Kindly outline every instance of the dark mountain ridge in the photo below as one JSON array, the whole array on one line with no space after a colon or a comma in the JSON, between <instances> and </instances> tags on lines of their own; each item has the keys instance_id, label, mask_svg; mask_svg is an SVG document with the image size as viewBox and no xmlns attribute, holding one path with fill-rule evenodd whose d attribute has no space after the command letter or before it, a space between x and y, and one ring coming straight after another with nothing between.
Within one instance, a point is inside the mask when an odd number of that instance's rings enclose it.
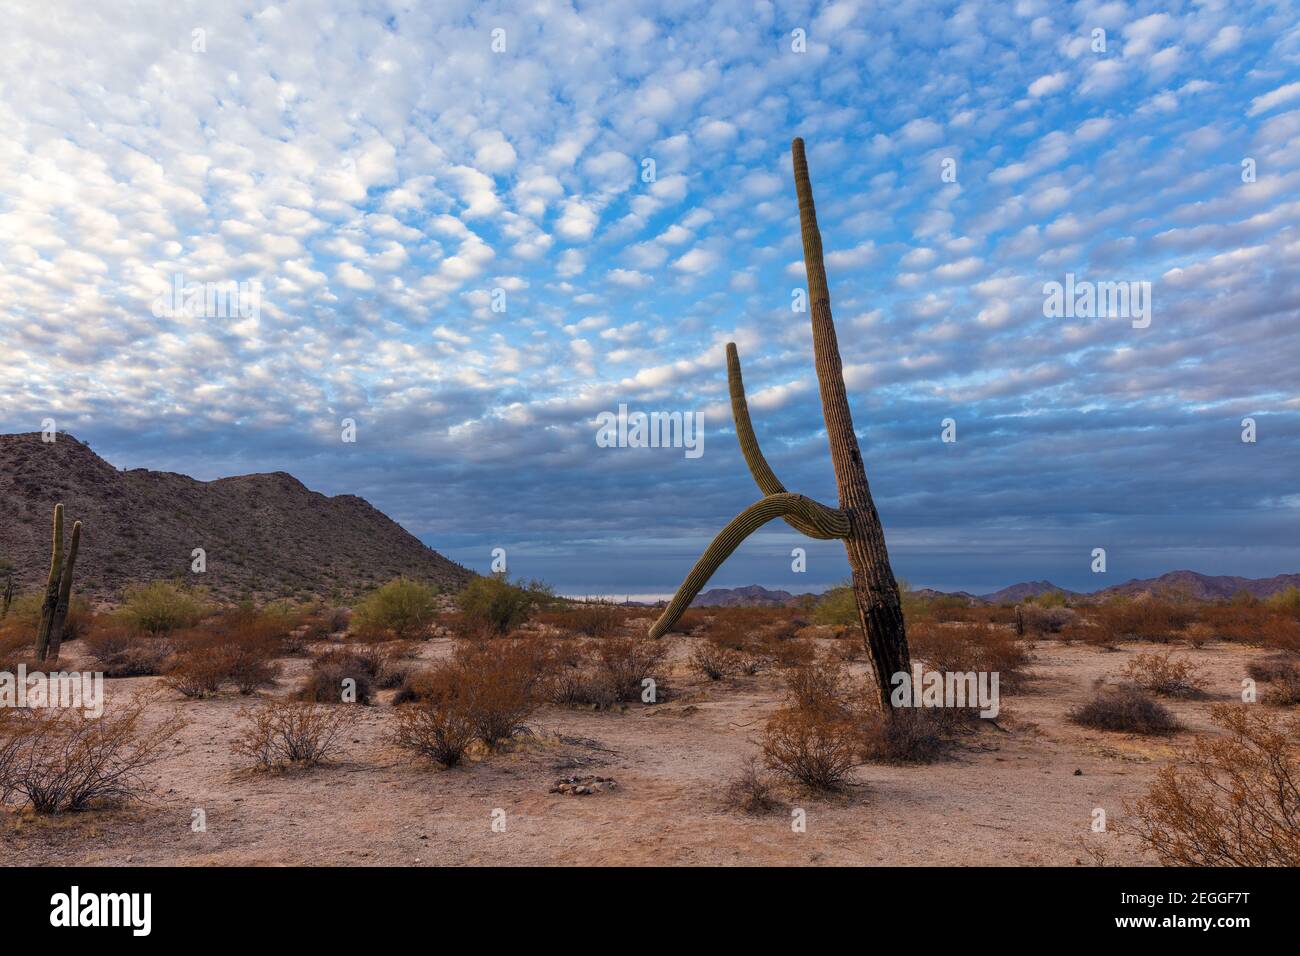
<instances>
[{"instance_id":1,"label":"dark mountain ridge","mask_svg":"<svg viewBox=\"0 0 1300 956\"><path fill-rule=\"evenodd\" d=\"M240 597L351 597L400 574L445 588L461 588L474 573L435 552L363 499L350 493L331 497L312 491L285 471L237 476L204 482L180 474L142 469L118 470L75 437L61 433L53 443L42 442L40 433L0 435L0 557L14 565L17 590L30 592L43 586L49 565L52 509L57 501L65 505L65 539L73 521L84 522L76 573L77 592L102 600L114 600L131 584L163 578L205 586L214 597L230 600ZM206 572L191 571L196 547L205 551Z\"/></svg>"}]
</instances>

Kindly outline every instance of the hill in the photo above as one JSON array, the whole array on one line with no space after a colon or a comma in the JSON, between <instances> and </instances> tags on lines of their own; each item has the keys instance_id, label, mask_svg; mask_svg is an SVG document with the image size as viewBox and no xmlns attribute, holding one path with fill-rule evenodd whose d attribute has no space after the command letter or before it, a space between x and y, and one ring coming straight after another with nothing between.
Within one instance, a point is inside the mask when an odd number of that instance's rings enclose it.
<instances>
[{"instance_id":1,"label":"hill","mask_svg":"<svg viewBox=\"0 0 1300 956\"><path fill-rule=\"evenodd\" d=\"M75 519L83 522L82 544L77 566L77 592L111 601L129 584L162 578L177 578L207 587L216 598L351 597L400 574L446 588L462 587L474 574L434 551L359 496L327 496L310 490L289 473L252 474L204 482L179 474L138 469L120 471L71 435L59 434L53 443L42 443L40 433L0 435L0 557L16 566L16 587L25 592L42 587L48 570L52 508L63 501L68 529ZM191 572L193 549L206 551L206 573Z\"/></svg>"}]
</instances>

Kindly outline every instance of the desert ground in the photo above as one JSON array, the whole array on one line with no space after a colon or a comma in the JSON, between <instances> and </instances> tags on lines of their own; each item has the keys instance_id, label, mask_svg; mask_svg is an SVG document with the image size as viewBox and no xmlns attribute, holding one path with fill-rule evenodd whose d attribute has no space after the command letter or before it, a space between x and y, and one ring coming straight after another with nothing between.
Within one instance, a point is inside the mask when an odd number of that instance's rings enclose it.
<instances>
[{"instance_id":1,"label":"desert ground","mask_svg":"<svg viewBox=\"0 0 1300 956\"><path fill-rule=\"evenodd\" d=\"M1080 727L1065 716L1104 683L1118 681L1127 661L1152 646L1127 642L1113 650L1045 637L1028 642L1027 682L1003 698L999 719L964 738L947 758L923 765L866 764L855 767L841 791L819 795L787 784L778 789L780 808L752 816L729 806L724 793L746 758L758 754L763 726L784 699L784 670L778 666L710 681L689 666L689 655L702 637L673 633L663 674L664 701L598 710L544 704L528 718L529 731L496 753L472 752L466 763L445 770L390 743L393 689L378 692L329 762L307 769L254 770L229 747L241 710L257 700L229 691L207 699L189 700L164 687L158 676L106 680L108 712L145 688L159 692L147 719L178 710L188 722L146 774L152 790L142 801L60 815L38 815L12 807L0 813L0 862L10 865L600 865L1042 865L1151 864L1158 862L1127 835L1091 832L1095 807L1119 823L1162 766L1196 734L1216 732L1208 717L1212 702L1238 700L1248 663L1269 651L1231 641L1175 648L1203 669L1205 699L1164 701L1187 729L1170 736L1152 737ZM309 656L283 657L278 684L256 695L267 700L292 695L309 671ZM569 775L613 777L616 788L589 796L551 793L553 783ZM441 636L415 644L411 667L449 658L457 641ZM78 641L65 646L61 667L95 669ZM810 638L819 656L832 656L845 639ZM652 618L631 617L624 625L640 633ZM191 829L195 809L206 814L206 832ZM806 828L792 828L795 808L802 809ZM858 657L848 668L861 675L868 666ZM341 643L336 634L307 651Z\"/></svg>"}]
</instances>

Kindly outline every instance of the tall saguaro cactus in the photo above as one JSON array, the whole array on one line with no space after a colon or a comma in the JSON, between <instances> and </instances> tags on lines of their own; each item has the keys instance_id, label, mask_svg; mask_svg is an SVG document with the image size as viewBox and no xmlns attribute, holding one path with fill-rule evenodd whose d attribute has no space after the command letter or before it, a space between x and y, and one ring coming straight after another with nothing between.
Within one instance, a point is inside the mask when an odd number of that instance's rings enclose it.
<instances>
[{"instance_id":1,"label":"tall saguaro cactus","mask_svg":"<svg viewBox=\"0 0 1300 956\"><path fill-rule=\"evenodd\" d=\"M81 521L74 522L66 560L63 554L63 504L56 504L54 509L51 566L36 640L36 656L37 660L57 659L61 645L63 630L70 604L73 575L80 542Z\"/></svg>"},{"instance_id":2,"label":"tall saguaro cactus","mask_svg":"<svg viewBox=\"0 0 1300 956\"><path fill-rule=\"evenodd\" d=\"M736 431L748 468L765 497L734 518L707 548L649 633L657 638L670 629L724 560L755 530L778 516L809 537L843 539L852 573L852 585L864 639L872 660L882 712L892 714L889 704L892 674L910 670L910 658L897 584L889 562L882 526L872 499L846 395L823 258L822 246L802 138L791 144L811 311L815 365L840 504L836 509L787 491L764 459L750 421L735 344L727 345L728 380Z\"/></svg>"},{"instance_id":3,"label":"tall saguaro cactus","mask_svg":"<svg viewBox=\"0 0 1300 956\"><path fill-rule=\"evenodd\" d=\"M57 603L53 615L50 630L48 646L41 659L58 660L64 628L70 604L73 573L77 557L82 524L77 520L73 526L68 552L63 565Z\"/></svg>"},{"instance_id":4,"label":"tall saguaro cactus","mask_svg":"<svg viewBox=\"0 0 1300 956\"><path fill-rule=\"evenodd\" d=\"M49 644L50 632L55 609L57 605L61 579L63 544L63 504L55 504L53 516L52 551L51 563L36 640L36 657L43 660Z\"/></svg>"}]
</instances>

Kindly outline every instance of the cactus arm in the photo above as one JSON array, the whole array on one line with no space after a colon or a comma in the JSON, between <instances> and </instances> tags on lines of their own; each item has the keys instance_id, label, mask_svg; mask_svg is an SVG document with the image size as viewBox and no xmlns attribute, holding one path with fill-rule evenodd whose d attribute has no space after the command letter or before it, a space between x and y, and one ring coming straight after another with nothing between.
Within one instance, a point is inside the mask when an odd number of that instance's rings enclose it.
<instances>
[{"instance_id":1,"label":"cactus arm","mask_svg":"<svg viewBox=\"0 0 1300 956\"><path fill-rule=\"evenodd\" d=\"M79 542L82 524L77 520L73 525L68 553L63 565L56 609L52 618L48 647L46 657L51 660L57 660L61 646L63 630L70 604L73 573L79 547Z\"/></svg>"},{"instance_id":2,"label":"cactus arm","mask_svg":"<svg viewBox=\"0 0 1300 956\"><path fill-rule=\"evenodd\" d=\"M755 434L749 414L738 353L734 343L728 343L726 347L729 393L737 437L747 465L759 489L767 496L786 493L787 489L776 476L765 459ZM827 539L841 536L825 533L817 523L808 521L796 514L782 516L790 526L811 537L819 539Z\"/></svg>"},{"instance_id":3,"label":"cactus arm","mask_svg":"<svg viewBox=\"0 0 1300 956\"><path fill-rule=\"evenodd\" d=\"M802 495L782 492L767 496L747 508L724 527L701 556L649 633L652 638L659 638L673 626L719 566L730 556L743 541L761 526L777 518L795 516L821 532L820 537L843 537L849 530L847 517L841 512L825 506Z\"/></svg>"},{"instance_id":4,"label":"cactus arm","mask_svg":"<svg viewBox=\"0 0 1300 956\"><path fill-rule=\"evenodd\" d=\"M53 519L52 550L51 565L37 634L36 657L43 660L47 651L52 620L58 598L62 565L63 515L63 504L55 504Z\"/></svg>"}]
</instances>

